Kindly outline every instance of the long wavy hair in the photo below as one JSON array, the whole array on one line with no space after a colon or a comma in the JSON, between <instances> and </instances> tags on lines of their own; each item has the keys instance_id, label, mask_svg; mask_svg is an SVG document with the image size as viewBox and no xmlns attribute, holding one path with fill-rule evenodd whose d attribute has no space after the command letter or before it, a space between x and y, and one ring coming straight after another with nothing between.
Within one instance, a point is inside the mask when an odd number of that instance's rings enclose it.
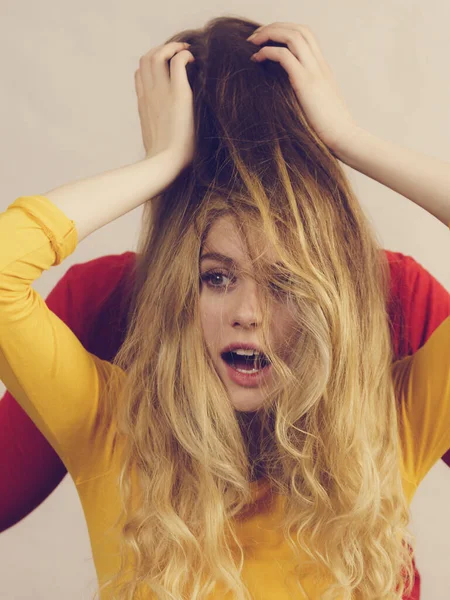
<instances>
[{"instance_id":1,"label":"long wavy hair","mask_svg":"<svg viewBox=\"0 0 450 600\"><path fill-rule=\"evenodd\" d=\"M114 599L133 599L142 585L160 600L203 599L218 589L231 592L237 600L252 600L241 576L245 556L233 525L252 500L250 481L255 477L242 415L234 409L205 346L199 314L199 256L211 225L221 216L233 217L245 242L259 287L262 310L261 338L278 383L254 414L259 434L258 462L275 493L285 497L282 531L298 562L294 579L302 591L300 549L333 581L322 598L400 599L412 589L414 575L411 552L416 540L407 530L410 514L402 486L399 432L391 368L393 358L387 311L389 280L387 260L336 156L323 144L309 124L282 66L274 62L252 63L249 59L255 49L246 39L261 23L225 16L209 21L204 28L180 32L167 41L188 41L196 61L186 66L194 97L196 151L192 164L162 193L145 204L138 247L135 285L125 340L113 362L125 372L125 379L109 379L108 403L123 449L120 479L122 543L120 571L99 588L114 587ZM288 303L296 325L287 360L282 359L269 344L269 312L277 302ZM276 266L265 259L268 245L277 253Z\"/></svg>"}]
</instances>

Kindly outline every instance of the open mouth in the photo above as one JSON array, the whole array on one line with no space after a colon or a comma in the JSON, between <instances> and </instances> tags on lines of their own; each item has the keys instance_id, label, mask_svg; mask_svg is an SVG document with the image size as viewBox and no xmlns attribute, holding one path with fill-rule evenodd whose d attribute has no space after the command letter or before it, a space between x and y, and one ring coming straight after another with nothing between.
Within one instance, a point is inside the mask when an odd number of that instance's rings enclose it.
<instances>
[{"instance_id":1,"label":"open mouth","mask_svg":"<svg viewBox=\"0 0 450 600\"><path fill-rule=\"evenodd\" d=\"M245 354L229 351L221 354L223 360L232 368L241 373L251 374L260 371L271 364L270 360L262 353L256 352L249 354Z\"/></svg>"}]
</instances>

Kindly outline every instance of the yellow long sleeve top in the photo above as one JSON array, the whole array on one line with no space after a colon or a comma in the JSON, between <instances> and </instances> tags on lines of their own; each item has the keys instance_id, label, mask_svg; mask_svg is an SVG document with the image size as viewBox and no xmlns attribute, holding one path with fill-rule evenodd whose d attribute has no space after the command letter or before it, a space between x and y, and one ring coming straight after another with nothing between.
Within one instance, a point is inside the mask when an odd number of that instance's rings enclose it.
<instances>
[{"instance_id":1,"label":"yellow long sleeve top","mask_svg":"<svg viewBox=\"0 0 450 600\"><path fill-rule=\"evenodd\" d=\"M52 445L63 461L76 486L87 523L97 576L101 582L116 573L120 565L119 552L120 528L111 528L120 511L117 479L120 467L117 448L113 447L113 429L102 429L101 400L103 389L111 371L119 368L88 352L69 328L47 306L42 298L31 286L44 270L59 264L76 249L78 239L75 224L45 196L18 197L0 216L0 379ZM402 469L405 496L410 503L418 485L430 469L450 447L450 316L438 328L418 352L393 364L394 384L401 412L399 423L403 464ZM283 508L282 498L270 492L267 479L251 483L255 508L236 526L246 557L242 577L255 600L318 599L328 584L319 585L313 573L301 581L307 596L299 595L298 588L291 588L285 577L294 564L290 549L281 537L279 524Z\"/></svg>"}]
</instances>

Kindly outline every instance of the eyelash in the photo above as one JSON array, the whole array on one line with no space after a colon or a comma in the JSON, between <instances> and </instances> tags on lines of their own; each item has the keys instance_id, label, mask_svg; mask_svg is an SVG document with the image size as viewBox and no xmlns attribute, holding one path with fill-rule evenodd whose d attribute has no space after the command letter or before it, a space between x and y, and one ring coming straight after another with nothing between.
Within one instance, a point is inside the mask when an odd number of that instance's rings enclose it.
<instances>
[{"instance_id":1,"label":"eyelash","mask_svg":"<svg viewBox=\"0 0 450 600\"><path fill-rule=\"evenodd\" d=\"M201 280L206 283L207 286L212 289L221 290L225 288L225 285L213 285L210 280L215 276L230 277L226 272L219 270L213 270L205 273L201 276ZM280 296L284 295L284 291L275 284L271 284L272 291L275 295ZM236 279L233 276L232 279Z\"/></svg>"},{"instance_id":2,"label":"eyelash","mask_svg":"<svg viewBox=\"0 0 450 600\"><path fill-rule=\"evenodd\" d=\"M201 276L201 280L206 283L207 286L213 289L221 289L226 287L227 286L221 285L214 285L211 283L211 279L215 276L217 276L228 277L227 273L219 270L212 270L214 271L209 271L205 273Z\"/></svg>"}]
</instances>

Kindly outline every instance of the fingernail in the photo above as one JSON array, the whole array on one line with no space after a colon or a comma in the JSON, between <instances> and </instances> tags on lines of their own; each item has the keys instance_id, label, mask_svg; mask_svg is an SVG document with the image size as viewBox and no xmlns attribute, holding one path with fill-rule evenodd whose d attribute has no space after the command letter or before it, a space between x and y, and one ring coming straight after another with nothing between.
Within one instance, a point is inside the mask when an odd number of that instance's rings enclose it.
<instances>
[{"instance_id":1,"label":"fingernail","mask_svg":"<svg viewBox=\"0 0 450 600\"><path fill-rule=\"evenodd\" d=\"M253 33L252 35L247 38L247 41L252 39L256 37L257 33Z\"/></svg>"}]
</instances>

